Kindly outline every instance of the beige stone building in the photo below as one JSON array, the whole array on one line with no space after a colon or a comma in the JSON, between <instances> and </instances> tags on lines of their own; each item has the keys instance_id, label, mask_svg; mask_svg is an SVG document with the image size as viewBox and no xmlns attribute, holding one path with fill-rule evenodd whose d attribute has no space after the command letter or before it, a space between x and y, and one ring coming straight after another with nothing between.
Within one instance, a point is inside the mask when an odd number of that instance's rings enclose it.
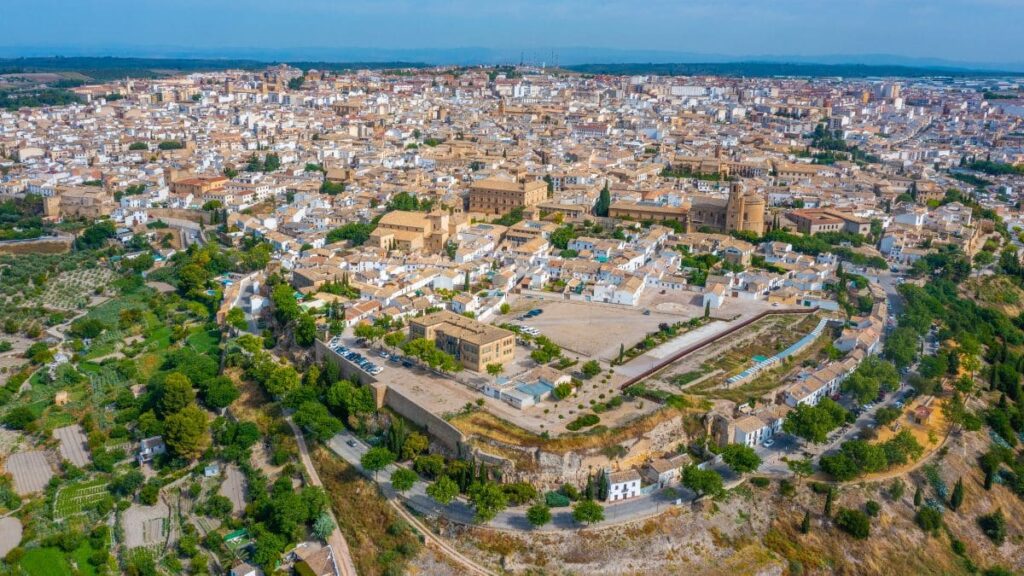
<instances>
[{"instance_id":1,"label":"beige stone building","mask_svg":"<svg viewBox=\"0 0 1024 576\"><path fill-rule=\"evenodd\" d=\"M740 183L733 183L728 199L705 197L695 199L688 208L684 206L672 206L658 203L621 201L613 203L608 211L611 218L621 218L639 221L676 221L685 224L688 232L728 233L734 231L750 231L762 236L765 228L766 201L756 192L746 192Z\"/></svg>"},{"instance_id":2,"label":"beige stone building","mask_svg":"<svg viewBox=\"0 0 1024 576\"><path fill-rule=\"evenodd\" d=\"M465 368L478 372L485 371L488 364L497 363L508 364L514 360L515 342L515 334L510 331L483 323L473 319L448 311L440 311L418 318L411 319L409 325L411 339L424 338L434 341L438 348L455 357Z\"/></svg>"},{"instance_id":3,"label":"beige stone building","mask_svg":"<svg viewBox=\"0 0 1024 576\"><path fill-rule=\"evenodd\" d=\"M90 186L71 186L57 189L56 201L51 201L44 204L45 216L49 218L77 218L94 219L109 216L117 206L111 195L101 188Z\"/></svg>"},{"instance_id":4,"label":"beige stone building","mask_svg":"<svg viewBox=\"0 0 1024 576\"><path fill-rule=\"evenodd\" d=\"M376 228L371 234L369 243L383 249L396 249L410 253L416 251L425 251L429 253L438 253L444 250L449 239L453 237L462 229L468 226L464 219L458 215L454 216L442 211L428 213L405 211L393 211L383 215Z\"/></svg>"},{"instance_id":5,"label":"beige stone building","mask_svg":"<svg viewBox=\"0 0 1024 576\"><path fill-rule=\"evenodd\" d=\"M547 197L547 184L541 180L536 180L522 183L494 178L488 178L474 183L470 188L469 201L469 212L500 215L506 214L517 208L527 208L543 202Z\"/></svg>"}]
</instances>

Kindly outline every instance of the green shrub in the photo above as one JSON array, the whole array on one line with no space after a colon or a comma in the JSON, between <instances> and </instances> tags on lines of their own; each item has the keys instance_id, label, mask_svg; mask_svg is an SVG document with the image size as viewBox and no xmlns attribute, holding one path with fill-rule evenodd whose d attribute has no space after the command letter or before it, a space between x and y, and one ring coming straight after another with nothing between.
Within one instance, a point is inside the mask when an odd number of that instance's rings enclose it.
<instances>
[{"instance_id":1,"label":"green shrub","mask_svg":"<svg viewBox=\"0 0 1024 576\"><path fill-rule=\"evenodd\" d=\"M558 492L550 491L545 494L545 502L550 508L566 507L571 504L571 500L566 496Z\"/></svg>"},{"instance_id":2,"label":"green shrub","mask_svg":"<svg viewBox=\"0 0 1024 576\"><path fill-rule=\"evenodd\" d=\"M866 539L870 534L870 518L865 514L857 510L843 508L839 511L835 519L836 525L856 539Z\"/></svg>"},{"instance_id":3,"label":"green shrub","mask_svg":"<svg viewBox=\"0 0 1024 576\"><path fill-rule=\"evenodd\" d=\"M583 428L593 426L600 422L600 418L595 414L585 414L578 417L565 426L569 431L577 431Z\"/></svg>"}]
</instances>

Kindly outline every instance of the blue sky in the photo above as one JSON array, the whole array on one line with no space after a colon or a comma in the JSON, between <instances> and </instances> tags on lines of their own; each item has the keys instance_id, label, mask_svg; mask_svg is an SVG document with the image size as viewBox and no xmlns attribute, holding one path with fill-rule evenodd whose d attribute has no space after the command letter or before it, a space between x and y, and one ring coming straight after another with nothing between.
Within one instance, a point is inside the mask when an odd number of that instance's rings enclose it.
<instances>
[{"instance_id":1,"label":"blue sky","mask_svg":"<svg viewBox=\"0 0 1024 576\"><path fill-rule=\"evenodd\" d=\"M301 48L333 49L343 56L350 48L395 49L445 49L475 47L513 51L574 47L738 56L777 55L848 55L881 54L971 62L1024 62L1024 0L511 0L505 1L475 0L149 0L0 0L0 43L7 51L58 48L76 49L98 53L141 49L151 55L180 49L213 56L239 48L269 52Z\"/></svg>"}]
</instances>

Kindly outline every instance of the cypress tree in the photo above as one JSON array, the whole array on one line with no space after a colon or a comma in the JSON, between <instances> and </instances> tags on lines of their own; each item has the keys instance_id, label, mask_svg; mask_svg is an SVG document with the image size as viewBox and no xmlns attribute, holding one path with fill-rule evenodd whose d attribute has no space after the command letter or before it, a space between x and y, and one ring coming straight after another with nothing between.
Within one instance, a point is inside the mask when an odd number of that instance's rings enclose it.
<instances>
[{"instance_id":1,"label":"cypress tree","mask_svg":"<svg viewBox=\"0 0 1024 576\"><path fill-rule=\"evenodd\" d=\"M964 499L964 487L961 476L955 485L950 498L949 506L953 511L957 511L962 504Z\"/></svg>"},{"instance_id":2,"label":"cypress tree","mask_svg":"<svg viewBox=\"0 0 1024 576\"><path fill-rule=\"evenodd\" d=\"M827 517L831 517L832 513L833 504L834 496L835 491L830 489L826 495L826 499L823 514Z\"/></svg>"},{"instance_id":3,"label":"cypress tree","mask_svg":"<svg viewBox=\"0 0 1024 576\"><path fill-rule=\"evenodd\" d=\"M800 529L801 533L806 534L810 532L811 525L809 511L805 511L805 514L801 523Z\"/></svg>"},{"instance_id":4,"label":"cypress tree","mask_svg":"<svg viewBox=\"0 0 1024 576\"><path fill-rule=\"evenodd\" d=\"M913 501L915 507L919 507L921 505L923 497L922 491L920 486L918 485L916 488Z\"/></svg>"},{"instance_id":5,"label":"cypress tree","mask_svg":"<svg viewBox=\"0 0 1024 576\"><path fill-rule=\"evenodd\" d=\"M607 500L609 494L610 486L610 482L607 474L602 473L599 478L597 490L597 495L598 499L603 501Z\"/></svg>"},{"instance_id":6,"label":"cypress tree","mask_svg":"<svg viewBox=\"0 0 1024 576\"><path fill-rule=\"evenodd\" d=\"M584 500L593 500L595 495L595 488L592 476L588 475L587 483L585 487L584 494Z\"/></svg>"},{"instance_id":7,"label":"cypress tree","mask_svg":"<svg viewBox=\"0 0 1024 576\"><path fill-rule=\"evenodd\" d=\"M995 471L988 467L985 471L984 486L985 490L991 490L992 485L994 480L994 475Z\"/></svg>"}]
</instances>

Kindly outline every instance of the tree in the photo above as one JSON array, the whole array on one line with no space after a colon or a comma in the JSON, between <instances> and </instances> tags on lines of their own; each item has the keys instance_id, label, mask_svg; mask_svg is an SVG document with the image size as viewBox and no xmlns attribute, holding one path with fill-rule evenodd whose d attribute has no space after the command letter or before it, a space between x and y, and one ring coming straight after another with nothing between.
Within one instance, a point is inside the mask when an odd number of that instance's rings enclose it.
<instances>
[{"instance_id":1,"label":"tree","mask_svg":"<svg viewBox=\"0 0 1024 576\"><path fill-rule=\"evenodd\" d=\"M139 494L139 499L142 504L150 506L155 505L158 499L161 485L158 479L153 479L144 484Z\"/></svg>"},{"instance_id":2,"label":"tree","mask_svg":"<svg viewBox=\"0 0 1024 576\"><path fill-rule=\"evenodd\" d=\"M824 398L816 405L801 404L789 414L783 424L783 430L787 432L801 437L813 443L822 443L826 440L828 433L846 421L848 412L834 401L828 398Z\"/></svg>"},{"instance_id":3,"label":"tree","mask_svg":"<svg viewBox=\"0 0 1024 576\"><path fill-rule=\"evenodd\" d=\"M330 534L334 531L335 525L328 513L324 512L318 516L313 525L313 533L318 539L326 541Z\"/></svg>"},{"instance_id":4,"label":"tree","mask_svg":"<svg viewBox=\"0 0 1024 576\"><path fill-rule=\"evenodd\" d=\"M108 490L115 496L124 497L134 494L145 481L145 478L141 472L133 469L124 474L113 479L108 486Z\"/></svg>"},{"instance_id":5,"label":"tree","mask_svg":"<svg viewBox=\"0 0 1024 576\"><path fill-rule=\"evenodd\" d=\"M379 340L383 338L387 333L386 329L377 325L369 323L362 323L355 326L353 330L354 335L358 338L362 338L370 342L371 346Z\"/></svg>"},{"instance_id":6,"label":"tree","mask_svg":"<svg viewBox=\"0 0 1024 576\"><path fill-rule=\"evenodd\" d=\"M588 379L598 375L601 371L600 363L596 360L590 360L582 365L581 370L582 374Z\"/></svg>"},{"instance_id":7,"label":"tree","mask_svg":"<svg viewBox=\"0 0 1024 576\"><path fill-rule=\"evenodd\" d=\"M326 441L340 432L343 427L341 421L331 415L326 407L319 402L310 400L302 403L296 411L293 417L296 424L308 432L314 440Z\"/></svg>"},{"instance_id":8,"label":"tree","mask_svg":"<svg viewBox=\"0 0 1024 576\"><path fill-rule=\"evenodd\" d=\"M996 511L990 514L979 516L977 520L979 526L987 537L996 545L1000 546L1005 542L1006 534L1006 521L1001 509L997 509Z\"/></svg>"},{"instance_id":9,"label":"tree","mask_svg":"<svg viewBox=\"0 0 1024 576\"><path fill-rule=\"evenodd\" d=\"M206 414L196 406L190 405L167 417L164 422L164 431L163 438L169 450L174 454L187 460L192 460L202 453L208 443L209 439Z\"/></svg>"},{"instance_id":10,"label":"tree","mask_svg":"<svg viewBox=\"0 0 1024 576\"><path fill-rule=\"evenodd\" d=\"M699 495L707 495L716 496L722 493L723 489L723 485L721 476L713 470L702 470L695 465L691 464L683 469L683 484L695 492Z\"/></svg>"},{"instance_id":11,"label":"tree","mask_svg":"<svg viewBox=\"0 0 1024 576\"><path fill-rule=\"evenodd\" d=\"M233 306L228 312L225 318L226 323L237 330L244 331L248 329L248 324L246 320L244 310Z\"/></svg>"},{"instance_id":12,"label":"tree","mask_svg":"<svg viewBox=\"0 0 1024 576\"><path fill-rule=\"evenodd\" d=\"M264 573L273 573L282 553L287 545L287 541L282 537L266 529L261 529L256 531L255 538L255 545L253 550L251 560L263 569Z\"/></svg>"},{"instance_id":13,"label":"tree","mask_svg":"<svg viewBox=\"0 0 1024 576\"><path fill-rule=\"evenodd\" d=\"M856 539L866 539L870 534L870 518L860 510L846 509L845 508L840 510L836 516L835 522L838 527L852 536Z\"/></svg>"},{"instance_id":14,"label":"tree","mask_svg":"<svg viewBox=\"0 0 1024 576\"><path fill-rule=\"evenodd\" d=\"M609 214L611 201L610 196L610 192L607 181L606 181L604 186L600 192L599 197L594 206L594 215L601 217L607 217Z\"/></svg>"},{"instance_id":15,"label":"tree","mask_svg":"<svg viewBox=\"0 0 1024 576\"><path fill-rule=\"evenodd\" d=\"M603 506L592 500L582 500L573 506L572 517L576 522L585 523L589 525L604 520L604 515Z\"/></svg>"},{"instance_id":16,"label":"tree","mask_svg":"<svg viewBox=\"0 0 1024 576\"><path fill-rule=\"evenodd\" d=\"M875 421L880 426L885 426L890 424L896 420L902 415L902 411L896 407L886 406L875 411Z\"/></svg>"},{"instance_id":17,"label":"tree","mask_svg":"<svg viewBox=\"0 0 1024 576\"><path fill-rule=\"evenodd\" d=\"M920 507L923 497L922 491L920 486L918 485L915 490L913 498L913 502L915 507Z\"/></svg>"},{"instance_id":18,"label":"tree","mask_svg":"<svg viewBox=\"0 0 1024 576\"><path fill-rule=\"evenodd\" d=\"M800 528L801 533L806 534L810 533L811 523L810 515L809 511L805 511L805 514L802 520Z\"/></svg>"},{"instance_id":19,"label":"tree","mask_svg":"<svg viewBox=\"0 0 1024 576\"><path fill-rule=\"evenodd\" d=\"M10 410L3 418L2 422L11 429L20 430L25 430L34 422L36 418L31 409L26 406L19 406Z\"/></svg>"},{"instance_id":20,"label":"tree","mask_svg":"<svg viewBox=\"0 0 1024 576\"><path fill-rule=\"evenodd\" d=\"M300 346L308 348L314 343L316 335L316 325L315 321L311 315L307 313L302 313L299 318L295 328L295 342Z\"/></svg>"},{"instance_id":21,"label":"tree","mask_svg":"<svg viewBox=\"0 0 1024 576\"><path fill-rule=\"evenodd\" d=\"M826 498L823 513L824 517L831 517L832 513L834 498L835 491L830 488L826 494Z\"/></svg>"},{"instance_id":22,"label":"tree","mask_svg":"<svg viewBox=\"0 0 1024 576\"><path fill-rule=\"evenodd\" d=\"M935 508L928 506L924 506L919 509L915 516L915 521L924 532L933 535L937 535L942 525L942 513Z\"/></svg>"},{"instance_id":23,"label":"tree","mask_svg":"<svg viewBox=\"0 0 1024 576\"><path fill-rule=\"evenodd\" d=\"M402 447L401 456L403 460L412 460L429 448L429 439L424 435L418 432L411 432L405 440Z\"/></svg>"},{"instance_id":24,"label":"tree","mask_svg":"<svg viewBox=\"0 0 1024 576\"><path fill-rule=\"evenodd\" d=\"M492 482L477 482L470 487L469 494L469 499L475 510L474 521L478 523L486 523L491 520L507 506L507 497L498 485Z\"/></svg>"},{"instance_id":25,"label":"tree","mask_svg":"<svg viewBox=\"0 0 1024 576\"><path fill-rule=\"evenodd\" d=\"M964 487L961 476L956 483L950 497L949 506L952 511L957 511L964 501Z\"/></svg>"},{"instance_id":26,"label":"tree","mask_svg":"<svg viewBox=\"0 0 1024 576\"><path fill-rule=\"evenodd\" d=\"M888 490L888 494L890 498L894 501L899 501L903 496L905 492L905 485L902 479L896 477L891 484Z\"/></svg>"},{"instance_id":27,"label":"tree","mask_svg":"<svg viewBox=\"0 0 1024 576\"><path fill-rule=\"evenodd\" d=\"M486 365L486 372L496 380L504 371L504 365L501 363L491 363Z\"/></svg>"},{"instance_id":28,"label":"tree","mask_svg":"<svg viewBox=\"0 0 1024 576\"><path fill-rule=\"evenodd\" d=\"M537 502L530 507L526 513L526 517L531 526L536 528L550 523L552 519L552 515L549 506L543 502Z\"/></svg>"},{"instance_id":29,"label":"tree","mask_svg":"<svg viewBox=\"0 0 1024 576\"><path fill-rule=\"evenodd\" d=\"M363 468L374 473L375 480L378 472L394 462L396 457L391 451L383 447L371 447L361 458L360 463Z\"/></svg>"},{"instance_id":30,"label":"tree","mask_svg":"<svg viewBox=\"0 0 1024 576\"><path fill-rule=\"evenodd\" d=\"M722 450L721 455L724 462L734 471L740 474L755 471L761 464L761 459L752 447L746 445L733 443L735 444L729 444Z\"/></svg>"},{"instance_id":31,"label":"tree","mask_svg":"<svg viewBox=\"0 0 1024 576\"><path fill-rule=\"evenodd\" d=\"M180 411L187 406L194 404L196 395L191 383L185 375L176 372L168 375L164 382L160 397L159 405L160 413L166 416Z\"/></svg>"},{"instance_id":32,"label":"tree","mask_svg":"<svg viewBox=\"0 0 1024 576\"><path fill-rule=\"evenodd\" d=\"M549 239L550 242L556 249L563 250L567 249L568 243L575 238L575 231L573 225L566 225L560 227L550 234Z\"/></svg>"},{"instance_id":33,"label":"tree","mask_svg":"<svg viewBox=\"0 0 1024 576\"><path fill-rule=\"evenodd\" d=\"M400 331L394 331L386 334L383 339L385 345L393 349L398 348L405 340L405 335Z\"/></svg>"},{"instance_id":34,"label":"tree","mask_svg":"<svg viewBox=\"0 0 1024 576\"><path fill-rule=\"evenodd\" d=\"M790 470L799 479L811 476L813 473L813 463L810 457L798 460L787 460L787 466Z\"/></svg>"},{"instance_id":35,"label":"tree","mask_svg":"<svg viewBox=\"0 0 1024 576\"><path fill-rule=\"evenodd\" d=\"M870 500L865 503L865 512L871 517L877 517L880 512L881 508L880 504L878 502L873 500Z\"/></svg>"},{"instance_id":36,"label":"tree","mask_svg":"<svg viewBox=\"0 0 1024 576\"><path fill-rule=\"evenodd\" d=\"M417 476L415 472L409 469L398 467L392 473L390 479L392 487L399 492L405 492L412 488L417 480Z\"/></svg>"},{"instance_id":37,"label":"tree","mask_svg":"<svg viewBox=\"0 0 1024 576\"><path fill-rule=\"evenodd\" d=\"M210 408L216 410L225 408L235 401L240 395L240 393L230 378L223 376L219 376L209 381L203 392L204 403Z\"/></svg>"},{"instance_id":38,"label":"tree","mask_svg":"<svg viewBox=\"0 0 1024 576\"><path fill-rule=\"evenodd\" d=\"M426 493L437 502L442 505L447 505L451 503L459 493L459 488L458 484L448 477L442 475L427 487Z\"/></svg>"}]
</instances>

